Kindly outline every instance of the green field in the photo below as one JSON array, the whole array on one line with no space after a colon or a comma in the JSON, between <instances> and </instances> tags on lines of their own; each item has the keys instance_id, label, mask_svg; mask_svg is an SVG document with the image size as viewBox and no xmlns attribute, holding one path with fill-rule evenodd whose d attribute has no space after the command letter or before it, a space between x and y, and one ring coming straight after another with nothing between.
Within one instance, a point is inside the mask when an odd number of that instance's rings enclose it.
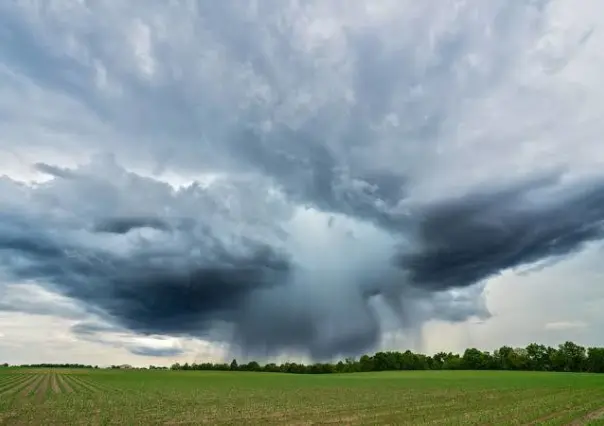
<instances>
[{"instance_id":1,"label":"green field","mask_svg":"<svg viewBox=\"0 0 604 426\"><path fill-rule=\"evenodd\" d=\"M45 370L1 369L0 374L0 424L70 425L81 424L260 424L461 424L465 425L510 424L604 424L604 375L561 373L431 371L310 375L233 372L82 370Z\"/></svg>"}]
</instances>

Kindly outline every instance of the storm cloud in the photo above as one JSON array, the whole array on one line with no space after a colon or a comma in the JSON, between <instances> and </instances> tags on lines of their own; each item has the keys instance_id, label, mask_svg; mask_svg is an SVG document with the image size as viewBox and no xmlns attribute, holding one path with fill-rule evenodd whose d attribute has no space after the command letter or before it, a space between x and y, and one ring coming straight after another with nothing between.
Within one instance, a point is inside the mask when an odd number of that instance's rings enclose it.
<instances>
[{"instance_id":1,"label":"storm cloud","mask_svg":"<svg viewBox=\"0 0 604 426\"><path fill-rule=\"evenodd\" d=\"M446 290L473 286L503 270L578 251L584 243L601 238L604 215L604 186L600 181L578 182L561 185L559 179L534 179L511 186L467 193L464 197L407 206L407 214L394 214L379 210L379 195L372 195L373 209L362 209L356 217L350 212L335 219L332 212L315 215L322 220L317 234L303 236L295 228L300 225L294 214L281 215L281 220L262 229L255 221L240 215L207 215L207 206L219 213L229 201L208 189L193 185L176 190L155 180L132 175L125 180L147 188L146 205L126 197L113 173L121 167L100 157L88 165L71 171L69 180L59 177L30 189L30 197L39 203L39 212L7 209L3 214L0 236L0 256L5 274L13 281L35 281L79 302L92 313L129 330L151 335L194 336L236 344L244 353L270 356L285 350L305 352L320 360L338 354L355 354L376 345L385 327L411 328L432 317L461 322L470 316L489 316L478 295L473 299L446 298ZM93 180L115 204L103 206L106 212L122 212L122 216L97 216L102 210L88 208L73 221L68 202L87 189ZM191 216L185 216L186 208L179 209L181 216L152 217L139 214L161 211L161 206L176 206L181 196L186 199ZM383 308L393 313L396 323L384 324ZM58 213L44 215L50 202ZM222 183L237 193L237 182ZM351 228L362 236L351 238ZM308 248L297 246L301 237ZM277 211L287 211L287 206L278 205ZM350 199L352 206L362 203L358 200ZM122 168L118 176L130 175ZM285 241L280 231L286 229ZM289 205L286 196L281 202Z\"/></svg>"},{"instance_id":2,"label":"storm cloud","mask_svg":"<svg viewBox=\"0 0 604 426\"><path fill-rule=\"evenodd\" d=\"M573 184L567 191L557 189L554 183L522 187L506 191L468 195L459 199L445 200L430 207L422 213L418 222L418 240L413 251L399 255L399 265L410 272L410 280L416 285L437 290L471 285L507 269L569 254L581 249L588 242L602 239L604 230L604 182L598 180Z\"/></svg>"},{"instance_id":3,"label":"storm cloud","mask_svg":"<svg viewBox=\"0 0 604 426\"><path fill-rule=\"evenodd\" d=\"M604 203L603 152L600 140L604 93L600 90L599 33L583 14L561 29L556 23L570 11L561 1L492 1L470 4L441 0L420 2L355 2L343 10L337 1L235 3L215 1L122 3L28 5L0 6L1 42L9 47L0 52L0 148L7 177L0 177L0 275L12 286L36 285L70 300L79 319L86 311L108 327L146 335L193 337L232 345L244 354L270 356L285 352L305 353L318 360L375 349L385 331L400 330L412 337L430 319L458 322L490 316L482 290L487 280L505 271L564 258L603 238ZM126 345L134 354L176 355L179 347L147 348L134 343ZM15 305L0 300L0 308L43 313L55 310L15 300ZM73 327L73 334L91 340L104 331ZM17 162L38 179L35 183L10 171Z\"/></svg>"}]
</instances>

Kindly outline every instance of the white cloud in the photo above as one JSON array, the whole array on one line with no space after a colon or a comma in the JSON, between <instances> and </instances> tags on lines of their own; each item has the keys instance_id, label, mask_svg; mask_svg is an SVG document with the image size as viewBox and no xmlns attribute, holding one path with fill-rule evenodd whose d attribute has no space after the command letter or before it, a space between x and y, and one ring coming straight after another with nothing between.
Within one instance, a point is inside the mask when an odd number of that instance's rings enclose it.
<instances>
[{"instance_id":1,"label":"white cloud","mask_svg":"<svg viewBox=\"0 0 604 426\"><path fill-rule=\"evenodd\" d=\"M558 322L552 322L545 324L545 330L568 330L584 328L588 325L584 322L578 321L560 321Z\"/></svg>"},{"instance_id":2,"label":"white cloud","mask_svg":"<svg viewBox=\"0 0 604 426\"><path fill-rule=\"evenodd\" d=\"M151 48L152 50L151 33L150 28L139 20L137 20L133 23L130 35L129 40L132 45L133 52L138 62L138 66L146 77L152 77L155 66L155 61L152 55Z\"/></svg>"}]
</instances>

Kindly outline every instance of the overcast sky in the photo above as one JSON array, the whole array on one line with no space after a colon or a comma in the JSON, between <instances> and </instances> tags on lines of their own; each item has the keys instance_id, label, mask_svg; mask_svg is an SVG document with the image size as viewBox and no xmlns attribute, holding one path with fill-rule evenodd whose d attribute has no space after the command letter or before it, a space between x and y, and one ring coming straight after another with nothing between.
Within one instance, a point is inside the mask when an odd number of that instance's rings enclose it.
<instances>
[{"instance_id":1,"label":"overcast sky","mask_svg":"<svg viewBox=\"0 0 604 426\"><path fill-rule=\"evenodd\" d=\"M462 351L467 345L492 350L503 345L525 345L534 341L554 345L570 339L584 345L601 345L604 337L602 244L604 213L604 85L600 84L604 69L604 7L599 0L378 1L151 1L57 0L1 2L0 6L0 363L63 362L157 364L252 357L258 359L329 359L379 350Z\"/></svg>"}]
</instances>

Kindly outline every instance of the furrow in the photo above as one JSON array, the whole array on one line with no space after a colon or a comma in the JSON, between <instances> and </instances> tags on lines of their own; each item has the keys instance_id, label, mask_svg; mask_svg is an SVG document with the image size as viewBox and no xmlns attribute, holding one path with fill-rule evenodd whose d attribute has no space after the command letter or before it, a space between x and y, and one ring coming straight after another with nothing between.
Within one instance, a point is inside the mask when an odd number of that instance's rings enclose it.
<instances>
[{"instance_id":1,"label":"furrow","mask_svg":"<svg viewBox=\"0 0 604 426\"><path fill-rule=\"evenodd\" d=\"M111 388L111 387L94 382L94 380L89 378L85 379L80 377L76 378L74 378L79 384L93 392L105 392L109 391L114 392L118 391L118 389Z\"/></svg>"},{"instance_id":2,"label":"furrow","mask_svg":"<svg viewBox=\"0 0 604 426\"><path fill-rule=\"evenodd\" d=\"M58 375L57 373L53 373L51 378L51 382L50 385L53 393L58 394L62 393L62 391L59 385L58 380Z\"/></svg>"},{"instance_id":3,"label":"furrow","mask_svg":"<svg viewBox=\"0 0 604 426\"><path fill-rule=\"evenodd\" d=\"M59 374L57 379L59 387L60 388L61 388L63 392L68 393L73 393L73 390L69 383L67 383L66 376L65 374Z\"/></svg>"},{"instance_id":4,"label":"furrow","mask_svg":"<svg viewBox=\"0 0 604 426\"><path fill-rule=\"evenodd\" d=\"M69 386L72 390L72 392L77 393L83 392L86 393L86 389L77 382L72 375L69 375L65 377L65 382L69 384Z\"/></svg>"},{"instance_id":5,"label":"furrow","mask_svg":"<svg viewBox=\"0 0 604 426\"><path fill-rule=\"evenodd\" d=\"M45 398L50 387L51 373L45 373L42 380L40 382L33 393L35 401L38 403L42 402Z\"/></svg>"},{"instance_id":6,"label":"furrow","mask_svg":"<svg viewBox=\"0 0 604 426\"><path fill-rule=\"evenodd\" d=\"M107 390L103 388L103 386L93 382L90 380L79 377L75 379L82 387L86 389L90 392L97 393L106 391Z\"/></svg>"},{"instance_id":7,"label":"furrow","mask_svg":"<svg viewBox=\"0 0 604 426\"><path fill-rule=\"evenodd\" d=\"M599 420L604 419L604 407L595 410L590 412L580 418L575 420L568 424L568 426L582 425L586 425Z\"/></svg>"},{"instance_id":8,"label":"furrow","mask_svg":"<svg viewBox=\"0 0 604 426\"><path fill-rule=\"evenodd\" d=\"M31 377L30 375L20 375L5 381L4 381L0 383L0 393L1 393L5 390L25 381Z\"/></svg>"},{"instance_id":9,"label":"furrow","mask_svg":"<svg viewBox=\"0 0 604 426\"><path fill-rule=\"evenodd\" d=\"M19 381L13 383L9 386L0 390L0 394L9 394L18 392L23 387L36 380L36 376L28 376Z\"/></svg>"},{"instance_id":10,"label":"furrow","mask_svg":"<svg viewBox=\"0 0 604 426\"><path fill-rule=\"evenodd\" d=\"M33 381L19 392L19 396L24 397L29 396L27 395L33 394L38 387L43 381L45 375L35 375Z\"/></svg>"},{"instance_id":11,"label":"furrow","mask_svg":"<svg viewBox=\"0 0 604 426\"><path fill-rule=\"evenodd\" d=\"M37 376L33 375L32 376L10 388L3 391L2 394L6 395L7 394L11 395L15 395L21 391L22 389L26 388L31 385L31 384L37 380Z\"/></svg>"}]
</instances>

